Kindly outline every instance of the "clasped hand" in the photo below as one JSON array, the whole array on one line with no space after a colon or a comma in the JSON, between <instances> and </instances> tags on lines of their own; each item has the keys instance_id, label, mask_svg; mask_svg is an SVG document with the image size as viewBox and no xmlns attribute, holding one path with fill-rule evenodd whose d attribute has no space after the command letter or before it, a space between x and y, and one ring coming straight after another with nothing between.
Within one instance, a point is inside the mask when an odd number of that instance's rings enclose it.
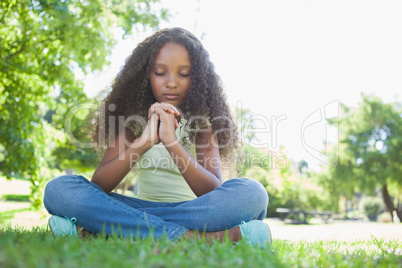
<instances>
[{"instance_id":1,"label":"clasped hand","mask_svg":"<svg viewBox=\"0 0 402 268\"><path fill-rule=\"evenodd\" d=\"M168 103L162 102L160 103L156 102L149 108L148 113L148 122L144 130L142 135L151 146L161 142L166 146L167 145L175 143L177 140L176 136L175 131L178 126L178 122L177 118L180 114L177 108L173 105Z\"/></svg>"}]
</instances>

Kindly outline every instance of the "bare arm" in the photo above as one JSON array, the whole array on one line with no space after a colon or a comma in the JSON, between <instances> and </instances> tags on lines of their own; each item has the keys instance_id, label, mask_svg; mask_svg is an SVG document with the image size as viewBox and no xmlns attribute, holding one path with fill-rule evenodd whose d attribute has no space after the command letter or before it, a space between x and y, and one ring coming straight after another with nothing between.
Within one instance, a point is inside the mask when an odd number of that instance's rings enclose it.
<instances>
[{"instance_id":1,"label":"bare arm","mask_svg":"<svg viewBox=\"0 0 402 268\"><path fill-rule=\"evenodd\" d=\"M140 137L136 138L132 132L126 128L124 132L119 133L115 140L108 148L92 177L92 181L98 185L107 193L113 190L123 179L127 174L136 164L140 157L152 147L155 143L160 142L156 134L158 121L156 114L149 121L143 133Z\"/></svg>"},{"instance_id":2,"label":"bare arm","mask_svg":"<svg viewBox=\"0 0 402 268\"><path fill-rule=\"evenodd\" d=\"M116 139L111 143L92 177L92 182L97 184L107 193L113 190L124 178L127 174L136 164L143 154L147 152L153 145L159 143L160 141L158 133L159 115L151 111L156 107L173 115L173 128L175 129L179 125L175 117L179 112L174 106L166 104L155 103L149 110L148 117L148 122L141 136L136 138L132 132L126 128L124 132L120 133Z\"/></svg>"},{"instance_id":3,"label":"bare arm","mask_svg":"<svg viewBox=\"0 0 402 268\"><path fill-rule=\"evenodd\" d=\"M205 128L198 132L196 136L196 145L197 161L191 155L177 139L175 132L174 121L174 115L168 113L157 107L154 112L159 115L160 121L158 132L161 141L171 156L176 165L191 189L198 196L200 196L211 191L222 184L221 166L220 164L219 149L216 142L213 142L213 136L211 130L207 128Z\"/></svg>"},{"instance_id":4,"label":"bare arm","mask_svg":"<svg viewBox=\"0 0 402 268\"><path fill-rule=\"evenodd\" d=\"M166 147L176 165L192 190L198 197L211 191L222 184L222 180L221 165L218 146L214 146L217 142L212 142L213 136L211 132L205 132L196 134L196 150L197 160L194 159L187 151L182 144L176 142L173 146Z\"/></svg>"}]
</instances>

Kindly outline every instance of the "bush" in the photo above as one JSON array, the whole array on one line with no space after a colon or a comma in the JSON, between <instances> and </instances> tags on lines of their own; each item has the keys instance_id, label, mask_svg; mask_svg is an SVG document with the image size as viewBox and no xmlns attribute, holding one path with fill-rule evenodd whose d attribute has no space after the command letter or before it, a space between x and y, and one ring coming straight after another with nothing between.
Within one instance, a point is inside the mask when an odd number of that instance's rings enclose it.
<instances>
[{"instance_id":1,"label":"bush","mask_svg":"<svg viewBox=\"0 0 402 268\"><path fill-rule=\"evenodd\" d=\"M30 202L29 197L29 195L24 195L10 194L6 194L1 196L1 199L8 201L13 201L26 202Z\"/></svg>"},{"instance_id":2,"label":"bush","mask_svg":"<svg viewBox=\"0 0 402 268\"><path fill-rule=\"evenodd\" d=\"M360 210L365 213L365 214L369 219L371 221L375 221L383 209L383 202L381 198L375 197L365 197L363 198L362 198L359 204Z\"/></svg>"},{"instance_id":3,"label":"bush","mask_svg":"<svg viewBox=\"0 0 402 268\"><path fill-rule=\"evenodd\" d=\"M280 213L276 212L276 208L286 208L300 210L316 210L320 211L327 210L337 210L337 203L332 202L328 193L324 192L322 188L310 188L305 186L302 181L292 182L287 179L282 179L282 187L279 188L272 184L267 179L267 172L260 168L248 169L244 177L259 181L266 189L269 197L269 202L267 214L268 217L281 217Z\"/></svg>"}]
</instances>

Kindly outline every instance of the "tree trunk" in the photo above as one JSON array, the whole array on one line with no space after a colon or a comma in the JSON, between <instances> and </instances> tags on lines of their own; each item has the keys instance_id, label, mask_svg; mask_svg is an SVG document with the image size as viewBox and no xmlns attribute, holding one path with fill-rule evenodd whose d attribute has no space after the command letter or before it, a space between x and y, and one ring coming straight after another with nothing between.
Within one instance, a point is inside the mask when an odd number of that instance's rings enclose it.
<instances>
[{"instance_id":1,"label":"tree trunk","mask_svg":"<svg viewBox=\"0 0 402 268\"><path fill-rule=\"evenodd\" d=\"M401 224L402 222L402 210L396 210L396 213L400 221Z\"/></svg>"},{"instance_id":2,"label":"tree trunk","mask_svg":"<svg viewBox=\"0 0 402 268\"><path fill-rule=\"evenodd\" d=\"M382 188L382 193L384 202L388 211L391 215L391 219L393 219L393 211L395 210L394 205L388 191L387 186L385 183Z\"/></svg>"}]
</instances>

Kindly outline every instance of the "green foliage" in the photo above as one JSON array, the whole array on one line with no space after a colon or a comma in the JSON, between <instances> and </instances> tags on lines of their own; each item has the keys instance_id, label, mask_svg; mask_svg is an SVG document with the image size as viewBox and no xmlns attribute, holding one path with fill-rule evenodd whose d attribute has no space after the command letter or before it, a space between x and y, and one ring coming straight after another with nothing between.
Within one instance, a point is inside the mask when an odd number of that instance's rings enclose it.
<instances>
[{"instance_id":1,"label":"green foliage","mask_svg":"<svg viewBox=\"0 0 402 268\"><path fill-rule=\"evenodd\" d=\"M365 197L363 198L362 198L359 204L360 208L361 211L365 213L365 215L372 221L376 221L377 217L381 212L384 208L384 205L381 199L377 197Z\"/></svg>"},{"instance_id":2,"label":"green foliage","mask_svg":"<svg viewBox=\"0 0 402 268\"><path fill-rule=\"evenodd\" d=\"M120 33L124 36L130 34L134 27L156 27L160 19L167 19L166 9L156 11L152 7L156 1L134 0L121 1L107 0L82 1L76 0L55 1L45 0L8 0L0 2L0 111L0 171L10 179L15 173L32 180L32 205L38 208L42 201L41 190L49 176L47 161L55 144L57 133L44 118L49 109L67 111L69 107L87 101L83 88L83 83L76 80L74 73L76 69L80 69L85 73L96 70L101 70L108 62L108 56ZM59 139L57 156L72 150L66 142L61 144ZM76 161L84 160L84 156ZM77 162L71 164L77 167ZM60 101L56 103L56 96Z\"/></svg>"},{"instance_id":3,"label":"green foliage","mask_svg":"<svg viewBox=\"0 0 402 268\"><path fill-rule=\"evenodd\" d=\"M274 153L266 149L258 149L251 146L250 144L257 139L254 132L247 131L255 128L255 121L252 120L252 114L250 110L246 109L236 110L240 132L246 144L243 147L243 153L238 174L239 177L245 177L259 181L265 188L269 196L269 202L267 215L270 217L276 217L280 216L275 209L284 207L292 209L315 210L335 210L338 204L332 200L328 194L322 192L322 188L316 187L306 187L305 182L312 183L308 178L302 178L304 171L308 166L307 161L302 161L297 165L298 176L294 175L294 171L291 166L292 162L283 152L284 148L280 146L279 153ZM274 185L272 181L275 175L280 178L280 185Z\"/></svg>"},{"instance_id":4,"label":"green foliage","mask_svg":"<svg viewBox=\"0 0 402 268\"><path fill-rule=\"evenodd\" d=\"M236 106L235 112L237 116L238 122L239 132L242 138L242 142L244 143L242 155L240 155L240 164L238 167L238 177L244 177L248 170L256 168L258 169L262 169L265 174L271 169L272 165L272 159L268 157L263 151L256 148L250 145L253 141L258 140L254 132L248 130L252 130L256 128L255 123L252 112L248 109L238 109Z\"/></svg>"},{"instance_id":5,"label":"green foliage","mask_svg":"<svg viewBox=\"0 0 402 268\"><path fill-rule=\"evenodd\" d=\"M339 154L333 150L329 160L332 163L339 163L328 168L328 172L321 177L321 182L334 196L342 194L351 198L355 192L373 193L377 187L387 189L387 185L393 185L394 190L393 194L398 194L402 188L402 153L402 107L401 103L383 103L379 98L370 96L362 95L362 101L356 108L342 107L343 112L343 116L338 120L340 137L339 146ZM391 196L390 198L387 193L383 195L385 203L392 207ZM391 211L394 209L386 207Z\"/></svg>"},{"instance_id":6,"label":"green foliage","mask_svg":"<svg viewBox=\"0 0 402 268\"><path fill-rule=\"evenodd\" d=\"M270 151L266 149L259 149L250 145L257 139L254 132L247 131L256 128L252 112L247 109L236 109L238 121L239 129L245 143L241 160L241 165L239 165L238 176L253 179L259 181L265 188L269 196L269 202L267 215L270 217L275 217L279 216L275 209L282 207L293 209L312 210L337 210L338 203L321 187L316 187L316 182L311 181L311 178L303 176L309 164L304 160L298 163L296 168L292 168L292 160L287 157L282 146L279 149L278 153ZM274 176L280 177L280 185L274 185L272 181L277 178ZM297 170L297 174L294 173L295 169Z\"/></svg>"},{"instance_id":7,"label":"green foliage","mask_svg":"<svg viewBox=\"0 0 402 268\"><path fill-rule=\"evenodd\" d=\"M345 116L340 120L341 142L345 146L340 159L344 165L346 160L351 162L351 174L358 178L357 185L360 189L373 191L377 185L383 185L388 183L388 181L395 181L402 186L402 178L400 175L402 171L401 163L402 157L400 153L402 149L402 112L401 105L397 103L384 104L379 98L362 95L362 101L357 108L352 110L344 106Z\"/></svg>"},{"instance_id":8,"label":"green foliage","mask_svg":"<svg viewBox=\"0 0 402 268\"><path fill-rule=\"evenodd\" d=\"M203 241L182 240L175 243L166 239L155 241L151 239L138 240L134 241L112 237L107 240L101 237L90 239L84 241L72 238L53 238L47 230L37 229L30 232L20 229L5 229L0 231L0 267L7 267L134 267L275 267L400 267L402 263L401 250L402 244L399 240L388 241L375 239L350 242L331 241L305 242L293 242L278 240L273 241L271 248L264 250L251 246L243 241L235 245L228 241L208 244Z\"/></svg>"},{"instance_id":9,"label":"green foliage","mask_svg":"<svg viewBox=\"0 0 402 268\"><path fill-rule=\"evenodd\" d=\"M321 187L316 186L312 180L307 178L303 178L291 177L298 180L294 181L287 177L281 177L281 185L276 186L271 182L272 177L270 172L268 172L262 168L254 167L247 169L244 177L259 181L265 188L269 196L269 202L267 214L268 217L278 217L281 215L275 211L278 208L285 208L305 210L330 211L336 211L338 208L337 200L332 199L328 192L324 191ZM289 169L281 175L288 175L293 173Z\"/></svg>"},{"instance_id":10,"label":"green foliage","mask_svg":"<svg viewBox=\"0 0 402 268\"><path fill-rule=\"evenodd\" d=\"M253 115L250 109L246 109L235 107L235 111L237 122L239 128L239 132L242 137L244 141L244 142L249 143L256 139L256 135L255 132L248 130L252 130L256 128L255 122L253 119Z\"/></svg>"},{"instance_id":11,"label":"green foliage","mask_svg":"<svg viewBox=\"0 0 402 268\"><path fill-rule=\"evenodd\" d=\"M269 157L266 153L247 144L248 145L244 145L243 149L243 153L241 161L241 165L239 165L238 172L238 176L240 177L244 177L249 170L260 170L259 174L265 174L265 176L270 169L271 169L272 165L272 158Z\"/></svg>"},{"instance_id":12,"label":"green foliage","mask_svg":"<svg viewBox=\"0 0 402 268\"><path fill-rule=\"evenodd\" d=\"M282 185L284 187L281 190L273 186L266 187L270 197L270 203L268 209L268 215L273 216L280 216L276 211L277 208L286 208L298 210L303 210L307 211L311 210L324 211L337 211L337 203L332 200L329 195L326 191L319 187L315 187L313 188L306 184L306 179L295 182L290 182L285 179Z\"/></svg>"},{"instance_id":13,"label":"green foliage","mask_svg":"<svg viewBox=\"0 0 402 268\"><path fill-rule=\"evenodd\" d=\"M77 172L83 173L95 170L99 161L96 154L93 149L88 146L91 142L90 136L91 128L90 116L93 111L93 107L98 107L95 103L93 106L89 100L82 107L78 105L71 107L61 107L52 112L51 123L57 130L54 148L48 162L51 167L61 169L72 169Z\"/></svg>"}]
</instances>

